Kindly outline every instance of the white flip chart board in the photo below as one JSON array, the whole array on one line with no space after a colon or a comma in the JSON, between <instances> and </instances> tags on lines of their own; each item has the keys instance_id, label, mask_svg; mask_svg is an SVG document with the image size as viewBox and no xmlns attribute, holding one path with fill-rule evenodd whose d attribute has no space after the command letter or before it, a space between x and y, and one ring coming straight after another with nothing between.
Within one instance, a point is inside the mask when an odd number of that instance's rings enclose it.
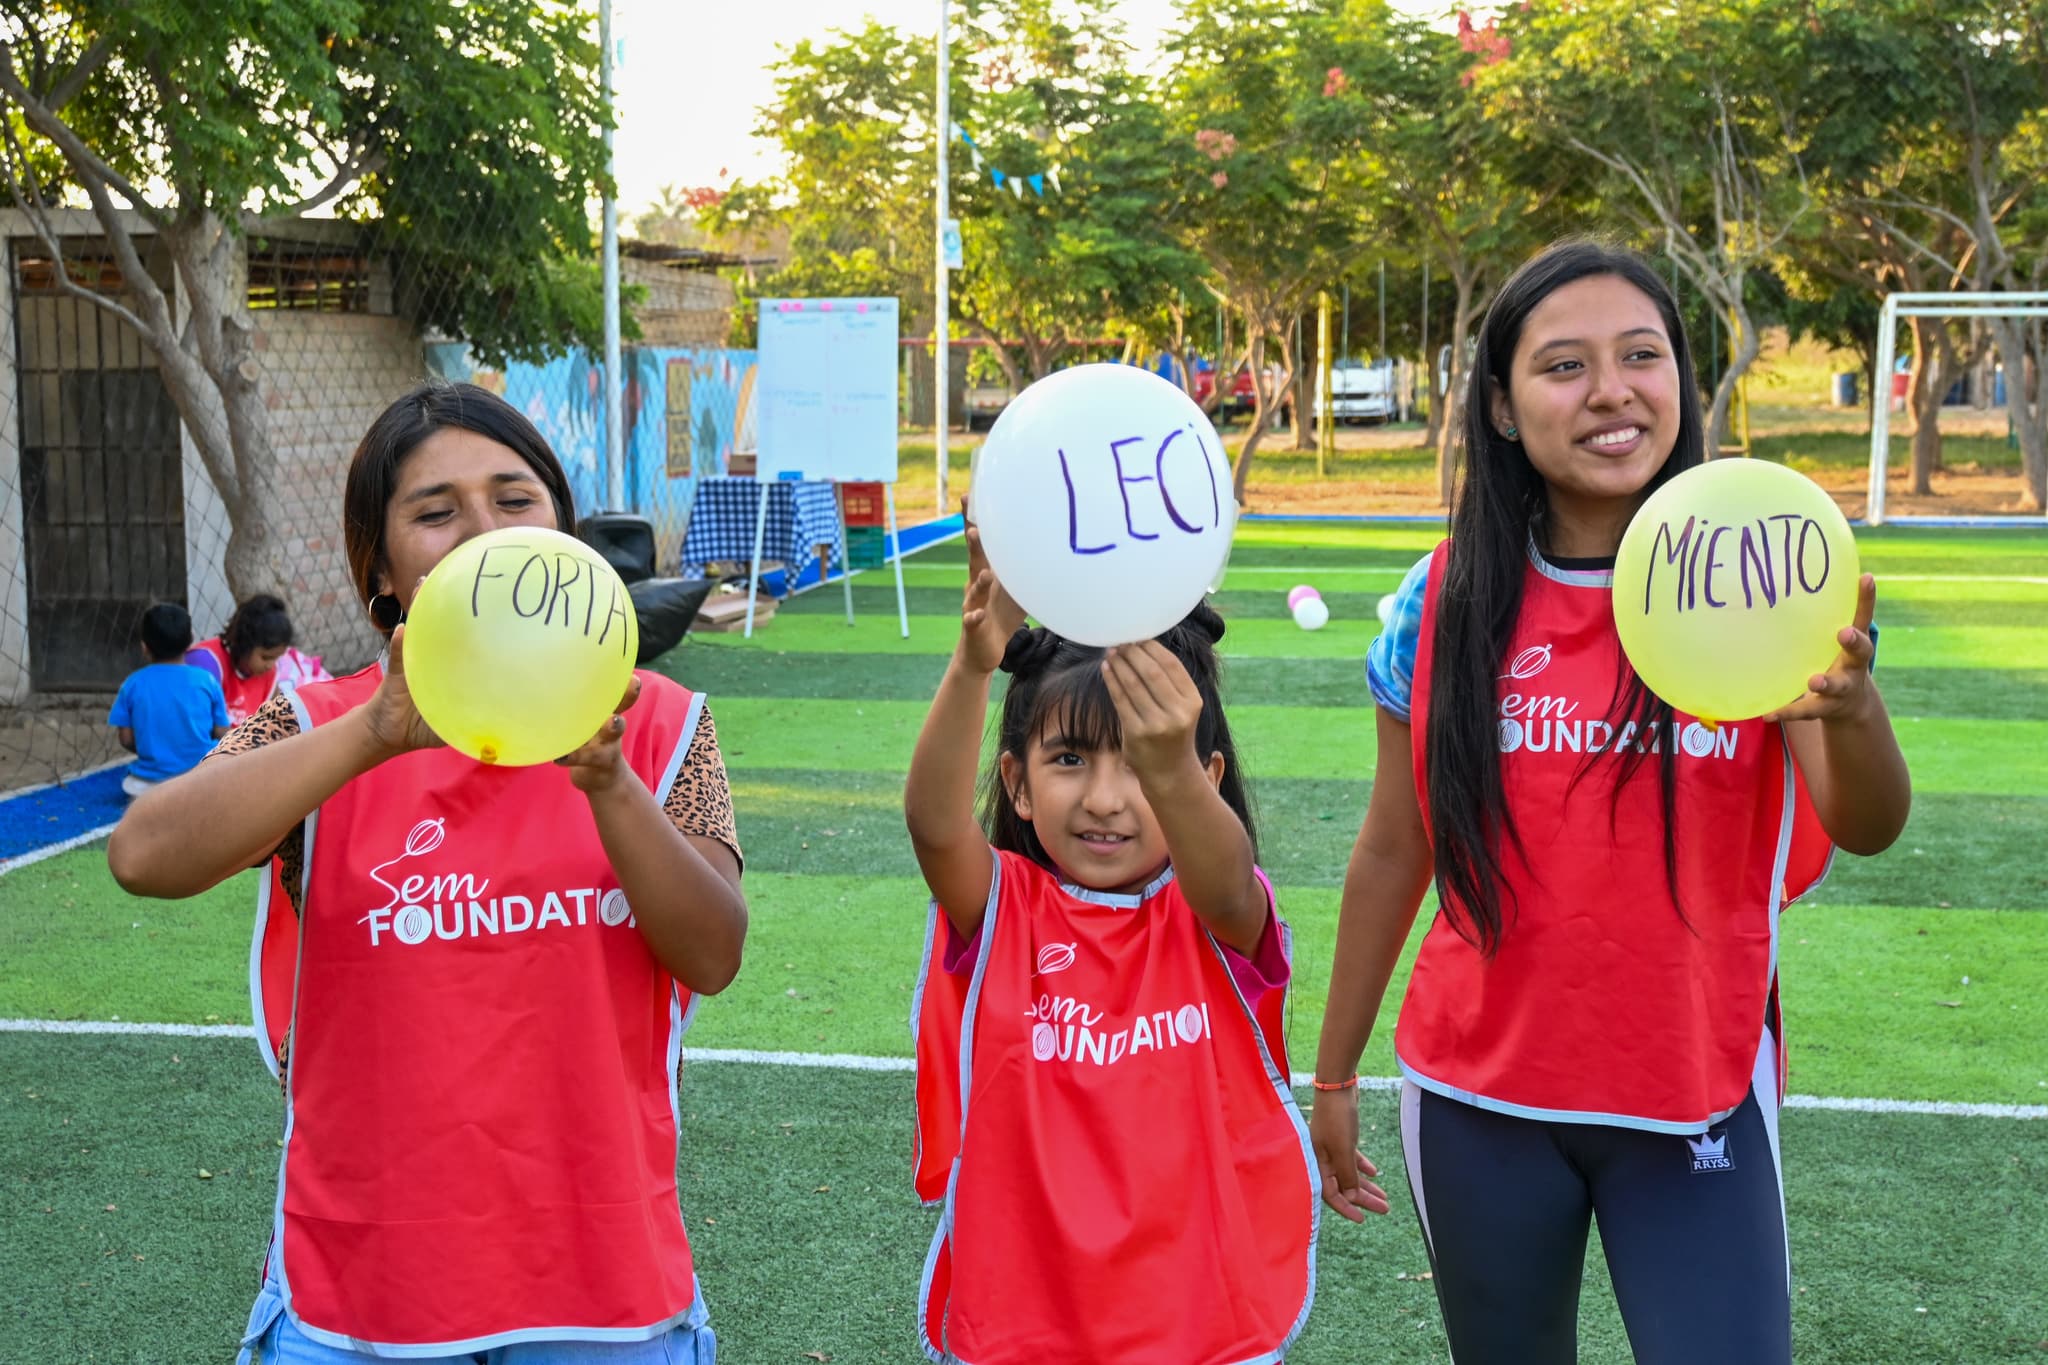
<instances>
[{"instance_id":1,"label":"white flip chart board","mask_svg":"<svg viewBox=\"0 0 2048 1365\"><path fill-rule=\"evenodd\" d=\"M758 364L759 477L896 482L897 470L899 312L895 298L835 298L831 299L764 299L759 302Z\"/></svg>"}]
</instances>

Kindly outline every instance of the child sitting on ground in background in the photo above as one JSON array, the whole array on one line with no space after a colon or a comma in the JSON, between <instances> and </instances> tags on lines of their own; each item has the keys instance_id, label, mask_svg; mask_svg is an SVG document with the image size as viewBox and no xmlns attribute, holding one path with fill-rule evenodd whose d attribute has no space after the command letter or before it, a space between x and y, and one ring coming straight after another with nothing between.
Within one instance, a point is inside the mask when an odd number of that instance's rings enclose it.
<instances>
[{"instance_id":1,"label":"child sitting on ground in background","mask_svg":"<svg viewBox=\"0 0 2048 1365\"><path fill-rule=\"evenodd\" d=\"M140 643L148 665L125 678L108 717L122 746L138 755L121 786L130 798L193 767L230 728L221 683L207 673L184 665L185 654L193 642L189 613L176 603L158 603L144 611L139 628Z\"/></svg>"}]
</instances>

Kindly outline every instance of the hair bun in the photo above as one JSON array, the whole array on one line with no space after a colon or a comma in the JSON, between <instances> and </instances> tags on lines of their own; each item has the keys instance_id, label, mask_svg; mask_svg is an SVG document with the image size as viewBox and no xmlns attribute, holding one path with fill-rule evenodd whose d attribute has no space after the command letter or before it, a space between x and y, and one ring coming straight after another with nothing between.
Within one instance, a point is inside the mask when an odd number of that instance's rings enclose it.
<instances>
[{"instance_id":1,"label":"hair bun","mask_svg":"<svg viewBox=\"0 0 2048 1365\"><path fill-rule=\"evenodd\" d=\"M1180 660L1196 683L1216 682L1219 670L1219 657L1215 647L1227 631L1224 619L1204 598L1178 624L1154 638Z\"/></svg>"},{"instance_id":2,"label":"hair bun","mask_svg":"<svg viewBox=\"0 0 2048 1365\"><path fill-rule=\"evenodd\" d=\"M1182 642L1212 649L1224 637L1227 627L1225 620L1205 598L1201 601L1179 622L1155 638L1170 648Z\"/></svg>"},{"instance_id":3,"label":"hair bun","mask_svg":"<svg viewBox=\"0 0 2048 1365\"><path fill-rule=\"evenodd\" d=\"M1182 625L1200 633L1212 645L1219 644L1227 631L1227 622L1205 597L1190 612L1184 619Z\"/></svg>"},{"instance_id":4,"label":"hair bun","mask_svg":"<svg viewBox=\"0 0 2048 1365\"><path fill-rule=\"evenodd\" d=\"M1060 638L1050 630L1043 627L1020 626L1010 637L1000 664L1001 671L1014 676L1034 673L1047 664L1060 646Z\"/></svg>"}]
</instances>

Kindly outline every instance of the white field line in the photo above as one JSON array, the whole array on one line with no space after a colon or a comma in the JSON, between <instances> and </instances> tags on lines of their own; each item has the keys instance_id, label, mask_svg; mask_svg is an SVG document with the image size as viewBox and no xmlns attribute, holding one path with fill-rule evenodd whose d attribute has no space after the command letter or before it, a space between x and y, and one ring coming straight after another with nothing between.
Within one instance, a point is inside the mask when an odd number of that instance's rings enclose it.
<instances>
[{"instance_id":1,"label":"white field line","mask_svg":"<svg viewBox=\"0 0 2048 1365\"><path fill-rule=\"evenodd\" d=\"M118 759L64 776L53 782L36 784L0 792L0 801L36 793L75 782L92 775L129 764L132 759Z\"/></svg>"},{"instance_id":2,"label":"white field line","mask_svg":"<svg viewBox=\"0 0 2048 1365\"><path fill-rule=\"evenodd\" d=\"M55 843L36 848L10 858L0 859L0 877L46 859L93 842L110 834L115 828L115 824L107 824Z\"/></svg>"},{"instance_id":3,"label":"white field line","mask_svg":"<svg viewBox=\"0 0 2048 1365\"><path fill-rule=\"evenodd\" d=\"M1234 565L1227 567L1227 578L1252 576L1290 578L1306 581L1313 577L1404 578L1410 569L1402 567L1378 567ZM1880 576L1880 583L1964 583L2048 585L2048 576L1949 574L1916 574L1894 573Z\"/></svg>"},{"instance_id":4,"label":"white field line","mask_svg":"<svg viewBox=\"0 0 2048 1365\"><path fill-rule=\"evenodd\" d=\"M1889 1113L2035 1120L2048 1120L2048 1105L2030 1105L1826 1097L1790 1095L1785 1108L1865 1113ZM913 1069L910 1058L740 1049L686 1048L685 1063L732 1063L818 1069L901 1073ZM121 1021L79 1021L0 1019L0 1033L119 1035L253 1039L253 1028L243 1025L199 1025ZM1401 1083L1398 1077L1362 1077L1361 1088L1378 1091L1396 1090ZM1310 1073L1296 1073L1291 1079L1296 1088L1308 1087Z\"/></svg>"}]
</instances>

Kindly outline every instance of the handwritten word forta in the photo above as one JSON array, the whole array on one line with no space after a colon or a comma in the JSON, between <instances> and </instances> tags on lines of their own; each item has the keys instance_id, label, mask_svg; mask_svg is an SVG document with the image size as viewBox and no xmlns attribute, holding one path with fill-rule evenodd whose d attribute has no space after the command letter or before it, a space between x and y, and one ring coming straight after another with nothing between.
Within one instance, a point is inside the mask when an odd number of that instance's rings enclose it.
<instances>
[{"instance_id":1,"label":"handwritten word forta","mask_svg":"<svg viewBox=\"0 0 2048 1365\"><path fill-rule=\"evenodd\" d=\"M472 617L482 616L481 603L485 580L510 580L510 607L516 616L553 625L559 612L562 628L578 631L588 639L595 630L597 645L605 645L615 624L620 626L620 652L625 653L630 639L624 624L631 619L621 600L623 593L615 576L601 580L594 567L576 554L509 544L491 546L478 554L471 598ZM600 612L597 598L605 594L607 601ZM514 568L513 556L526 555ZM500 555L494 572L492 555Z\"/></svg>"}]
</instances>

